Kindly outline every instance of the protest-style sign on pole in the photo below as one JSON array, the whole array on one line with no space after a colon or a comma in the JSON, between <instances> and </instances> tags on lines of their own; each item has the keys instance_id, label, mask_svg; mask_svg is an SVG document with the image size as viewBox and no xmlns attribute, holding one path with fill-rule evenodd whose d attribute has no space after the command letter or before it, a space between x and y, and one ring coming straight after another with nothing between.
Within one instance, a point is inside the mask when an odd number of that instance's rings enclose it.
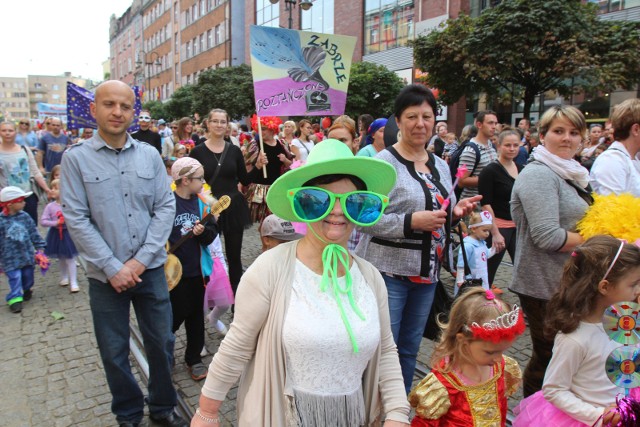
<instances>
[{"instance_id":1,"label":"protest-style sign on pole","mask_svg":"<svg viewBox=\"0 0 640 427\"><path fill-rule=\"evenodd\" d=\"M259 137L260 149L260 153L258 153L258 157L261 153L264 153L264 147L261 122L260 116L257 116L258 131ZM263 171L263 176L266 180L267 174L266 165L263 165L262 169Z\"/></svg>"},{"instance_id":2,"label":"protest-style sign on pole","mask_svg":"<svg viewBox=\"0 0 640 427\"><path fill-rule=\"evenodd\" d=\"M345 109L351 63L356 41L356 37L291 30L260 26L250 26L250 40L251 60L257 116L280 116L343 115Z\"/></svg>"},{"instance_id":3,"label":"protest-style sign on pole","mask_svg":"<svg viewBox=\"0 0 640 427\"><path fill-rule=\"evenodd\" d=\"M260 116L268 116L343 115L345 109L351 63L356 41L355 37L308 32L260 26L250 26L250 39L251 61L260 147L260 151L264 153ZM263 167L263 177L267 177L266 167Z\"/></svg>"},{"instance_id":4,"label":"protest-style sign on pole","mask_svg":"<svg viewBox=\"0 0 640 427\"><path fill-rule=\"evenodd\" d=\"M97 129L97 124L90 111L90 105L94 100L94 93L71 82L67 81L67 103L66 107L67 125L67 129L93 128ZM135 132L138 128L138 117L142 107L140 96L140 91L138 86L132 87L135 95L134 106L134 120L132 124L128 129L128 132Z\"/></svg>"}]
</instances>

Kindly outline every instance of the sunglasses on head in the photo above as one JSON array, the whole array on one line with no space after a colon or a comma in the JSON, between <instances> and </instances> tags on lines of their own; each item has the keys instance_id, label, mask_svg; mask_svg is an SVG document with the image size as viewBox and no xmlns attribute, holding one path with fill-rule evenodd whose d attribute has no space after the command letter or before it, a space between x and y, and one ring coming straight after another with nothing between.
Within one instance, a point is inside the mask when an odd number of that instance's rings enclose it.
<instances>
[{"instance_id":1,"label":"sunglasses on head","mask_svg":"<svg viewBox=\"0 0 640 427\"><path fill-rule=\"evenodd\" d=\"M297 219L302 222L316 222L325 218L333 210L336 200L339 199L344 214L353 223L360 226L370 226L376 223L381 217L389 202L388 197L380 194L368 191L356 191L340 194L336 194L325 189L317 187L301 187L288 190L287 196L290 201L293 212Z\"/></svg>"}]
</instances>

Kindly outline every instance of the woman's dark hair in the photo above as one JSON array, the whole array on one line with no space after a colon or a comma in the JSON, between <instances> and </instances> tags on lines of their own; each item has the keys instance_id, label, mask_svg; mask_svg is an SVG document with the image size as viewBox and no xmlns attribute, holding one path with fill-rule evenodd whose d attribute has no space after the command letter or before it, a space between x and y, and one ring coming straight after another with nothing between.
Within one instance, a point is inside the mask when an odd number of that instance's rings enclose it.
<instances>
[{"instance_id":1,"label":"woman's dark hair","mask_svg":"<svg viewBox=\"0 0 640 427\"><path fill-rule=\"evenodd\" d=\"M358 125L361 126L361 129L358 129L359 134L361 131L363 135L366 134L369 127L374 120L373 116L369 114L363 114L358 117Z\"/></svg>"},{"instance_id":2,"label":"woman's dark hair","mask_svg":"<svg viewBox=\"0 0 640 427\"><path fill-rule=\"evenodd\" d=\"M330 184L344 179L348 179L355 185L357 190L362 191L366 191L367 187L364 181L356 176L348 174L328 174L316 177L304 183L303 186L316 186Z\"/></svg>"},{"instance_id":3,"label":"woman's dark hair","mask_svg":"<svg viewBox=\"0 0 640 427\"><path fill-rule=\"evenodd\" d=\"M614 237L603 235L596 235L575 249L565 264L560 285L547 305L547 318L545 324L545 335L552 339L559 330L566 334L577 329L580 321L585 319L596 308L600 294L598 287L610 267L611 269L606 278L611 285L618 286L617 282L627 274L640 266L640 248L632 244L624 243L618 259L614 261L622 242Z\"/></svg>"},{"instance_id":4,"label":"woman's dark hair","mask_svg":"<svg viewBox=\"0 0 640 427\"><path fill-rule=\"evenodd\" d=\"M416 84L410 84L403 88L395 99L394 112L395 117L399 119L404 111L408 108L414 106L421 105L425 102L431 106L434 114L437 114L438 109L436 99L431 90L422 85Z\"/></svg>"}]
</instances>

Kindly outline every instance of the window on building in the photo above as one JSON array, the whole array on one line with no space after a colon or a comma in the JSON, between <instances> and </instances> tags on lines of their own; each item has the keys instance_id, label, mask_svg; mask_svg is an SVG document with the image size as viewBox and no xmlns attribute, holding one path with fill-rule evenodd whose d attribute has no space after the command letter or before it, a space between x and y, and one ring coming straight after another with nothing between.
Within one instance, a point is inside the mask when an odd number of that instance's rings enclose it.
<instances>
[{"instance_id":1,"label":"window on building","mask_svg":"<svg viewBox=\"0 0 640 427\"><path fill-rule=\"evenodd\" d=\"M34 85L34 89L35 88L37 89L42 88L42 84L40 83L35 83ZM3 86L4 88L4 84L3 82Z\"/></svg>"},{"instance_id":2,"label":"window on building","mask_svg":"<svg viewBox=\"0 0 640 427\"><path fill-rule=\"evenodd\" d=\"M195 38L192 40L193 52L194 56L199 54L199 46L197 38Z\"/></svg>"},{"instance_id":3,"label":"window on building","mask_svg":"<svg viewBox=\"0 0 640 427\"><path fill-rule=\"evenodd\" d=\"M217 25L214 30L215 32L215 45L217 45L221 44L224 40L224 29L222 25Z\"/></svg>"},{"instance_id":4,"label":"window on building","mask_svg":"<svg viewBox=\"0 0 640 427\"><path fill-rule=\"evenodd\" d=\"M301 11L301 30L330 34L334 34L334 0L313 0L313 7L306 11Z\"/></svg>"},{"instance_id":5,"label":"window on building","mask_svg":"<svg viewBox=\"0 0 640 427\"><path fill-rule=\"evenodd\" d=\"M366 0L365 4L364 33L365 37L364 50L365 55L402 46L406 46L408 41L413 38L414 28L414 0Z\"/></svg>"},{"instance_id":6,"label":"window on building","mask_svg":"<svg viewBox=\"0 0 640 427\"><path fill-rule=\"evenodd\" d=\"M174 21L177 22L179 21L179 10L177 2L175 3L174 4Z\"/></svg>"},{"instance_id":7,"label":"window on building","mask_svg":"<svg viewBox=\"0 0 640 427\"><path fill-rule=\"evenodd\" d=\"M179 50L179 39L177 31L174 35L174 48L175 52L178 52Z\"/></svg>"},{"instance_id":8,"label":"window on building","mask_svg":"<svg viewBox=\"0 0 640 427\"><path fill-rule=\"evenodd\" d=\"M214 46L213 41L213 32L212 30L208 30L207 33L207 46L208 48L212 48Z\"/></svg>"},{"instance_id":9,"label":"window on building","mask_svg":"<svg viewBox=\"0 0 640 427\"><path fill-rule=\"evenodd\" d=\"M192 56L191 51L191 41L188 41L186 44L186 57L187 59L191 57Z\"/></svg>"},{"instance_id":10,"label":"window on building","mask_svg":"<svg viewBox=\"0 0 640 427\"><path fill-rule=\"evenodd\" d=\"M206 0L207 6L207 11L211 11L213 8L213 1L211 0Z\"/></svg>"},{"instance_id":11,"label":"window on building","mask_svg":"<svg viewBox=\"0 0 640 427\"><path fill-rule=\"evenodd\" d=\"M43 98L43 94L37 93L36 95L35 93L35 98L37 99L41 99Z\"/></svg>"},{"instance_id":12,"label":"window on building","mask_svg":"<svg viewBox=\"0 0 640 427\"><path fill-rule=\"evenodd\" d=\"M205 39L205 35L204 33L200 35L200 51L203 52L206 50Z\"/></svg>"},{"instance_id":13,"label":"window on building","mask_svg":"<svg viewBox=\"0 0 640 427\"><path fill-rule=\"evenodd\" d=\"M53 85L52 86L52 90L57 90L55 91L59 90L59 85L55 84Z\"/></svg>"},{"instance_id":14,"label":"window on building","mask_svg":"<svg viewBox=\"0 0 640 427\"><path fill-rule=\"evenodd\" d=\"M128 63L128 72L131 73L132 71L132 59L130 58L127 59Z\"/></svg>"},{"instance_id":15,"label":"window on building","mask_svg":"<svg viewBox=\"0 0 640 427\"><path fill-rule=\"evenodd\" d=\"M271 27L279 27L279 9L280 3L275 4L271 4L269 0L256 0L256 25L261 25Z\"/></svg>"},{"instance_id":16,"label":"window on building","mask_svg":"<svg viewBox=\"0 0 640 427\"><path fill-rule=\"evenodd\" d=\"M187 75L186 79L186 83L187 85L191 83L191 75Z\"/></svg>"},{"instance_id":17,"label":"window on building","mask_svg":"<svg viewBox=\"0 0 640 427\"><path fill-rule=\"evenodd\" d=\"M613 12L640 6L640 0L588 0L589 2L597 4L600 10L600 13L606 13Z\"/></svg>"},{"instance_id":18,"label":"window on building","mask_svg":"<svg viewBox=\"0 0 640 427\"><path fill-rule=\"evenodd\" d=\"M192 22L196 21L198 18L198 9L197 4L193 4L191 8Z\"/></svg>"},{"instance_id":19,"label":"window on building","mask_svg":"<svg viewBox=\"0 0 640 427\"><path fill-rule=\"evenodd\" d=\"M57 100L61 99L60 98L60 95L58 94L52 94L52 99Z\"/></svg>"},{"instance_id":20,"label":"window on building","mask_svg":"<svg viewBox=\"0 0 640 427\"><path fill-rule=\"evenodd\" d=\"M191 24L191 15L189 10L188 10L184 12L185 19L184 26L187 26Z\"/></svg>"},{"instance_id":21,"label":"window on building","mask_svg":"<svg viewBox=\"0 0 640 427\"><path fill-rule=\"evenodd\" d=\"M204 0L199 0L200 12L200 16L204 16L206 13L206 1Z\"/></svg>"}]
</instances>

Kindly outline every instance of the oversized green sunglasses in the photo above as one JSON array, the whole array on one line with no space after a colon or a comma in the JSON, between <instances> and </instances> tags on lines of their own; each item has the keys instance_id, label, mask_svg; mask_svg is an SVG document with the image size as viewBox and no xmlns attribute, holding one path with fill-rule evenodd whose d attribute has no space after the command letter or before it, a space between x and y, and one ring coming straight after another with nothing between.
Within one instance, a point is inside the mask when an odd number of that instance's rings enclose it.
<instances>
[{"instance_id":1,"label":"oversized green sunglasses","mask_svg":"<svg viewBox=\"0 0 640 427\"><path fill-rule=\"evenodd\" d=\"M376 223L381 217L389 202L388 197L380 194L368 191L356 191L340 194L336 194L325 189L317 187L301 187L288 190L287 196L290 201L293 212L297 219L302 222L317 222L329 215L335 205L336 199L340 200L343 212L350 221L359 226L370 226Z\"/></svg>"}]
</instances>

